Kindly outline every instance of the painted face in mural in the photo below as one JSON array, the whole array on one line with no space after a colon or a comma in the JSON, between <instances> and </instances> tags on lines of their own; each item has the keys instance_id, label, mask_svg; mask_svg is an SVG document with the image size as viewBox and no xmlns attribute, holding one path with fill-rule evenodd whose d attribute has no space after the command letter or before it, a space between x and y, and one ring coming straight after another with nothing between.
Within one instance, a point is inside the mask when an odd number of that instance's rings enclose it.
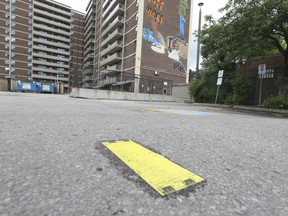
<instances>
[{"instance_id":1,"label":"painted face in mural","mask_svg":"<svg viewBox=\"0 0 288 216\"><path fill-rule=\"evenodd\" d=\"M146 5L146 11L147 15L151 18L151 26L153 30L153 36L157 42L158 41L161 40L160 39L157 34L157 32L158 24L162 24L164 20L163 12L164 0L147 0Z\"/></svg>"}]
</instances>

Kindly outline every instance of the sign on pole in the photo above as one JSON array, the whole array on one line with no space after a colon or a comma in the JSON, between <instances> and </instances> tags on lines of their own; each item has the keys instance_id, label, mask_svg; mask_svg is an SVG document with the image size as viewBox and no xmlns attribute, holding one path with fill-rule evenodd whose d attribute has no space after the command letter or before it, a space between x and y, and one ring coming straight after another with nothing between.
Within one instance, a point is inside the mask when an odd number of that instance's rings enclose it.
<instances>
[{"instance_id":1,"label":"sign on pole","mask_svg":"<svg viewBox=\"0 0 288 216\"><path fill-rule=\"evenodd\" d=\"M224 70L219 70L218 75L217 83L218 87L220 85L222 85L223 78Z\"/></svg>"},{"instance_id":2,"label":"sign on pole","mask_svg":"<svg viewBox=\"0 0 288 216\"><path fill-rule=\"evenodd\" d=\"M217 91L215 101L215 105L217 103L219 92L220 85L222 85L223 78L224 70L219 70L218 75L217 84L218 88L217 86Z\"/></svg>"},{"instance_id":3,"label":"sign on pole","mask_svg":"<svg viewBox=\"0 0 288 216\"><path fill-rule=\"evenodd\" d=\"M260 64L258 67L258 73L259 75L263 75L266 74L266 64Z\"/></svg>"}]
</instances>

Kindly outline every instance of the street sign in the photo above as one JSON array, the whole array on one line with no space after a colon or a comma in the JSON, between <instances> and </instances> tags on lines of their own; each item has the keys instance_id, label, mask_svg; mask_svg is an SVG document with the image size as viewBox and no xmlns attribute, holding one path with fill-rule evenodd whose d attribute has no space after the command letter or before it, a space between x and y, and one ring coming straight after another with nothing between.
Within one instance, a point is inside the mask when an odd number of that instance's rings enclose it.
<instances>
[{"instance_id":1,"label":"street sign","mask_svg":"<svg viewBox=\"0 0 288 216\"><path fill-rule=\"evenodd\" d=\"M217 83L218 87L220 85L222 85L223 78L219 78L217 79Z\"/></svg>"},{"instance_id":2,"label":"street sign","mask_svg":"<svg viewBox=\"0 0 288 216\"><path fill-rule=\"evenodd\" d=\"M219 70L218 75L217 83L218 87L220 85L222 85L223 78L224 70Z\"/></svg>"},{"instance_id":3,"label":"street sign","mask_svg":"<svg viewBox=\"0 0 288 216\"><path fill-rule=\"evenodd\" d=\"M260 64L258 67L258 73L259 75L263 75L266 74L266 64Z\"/></svg>"},{"instance_id":4,"label":"street sign","mask_svg":"<svg viewBox=\"0 0 288 216\"><path fill-rule=\"evenodd\" d=\"M222 78L224 73L224 70L219 70L218 74L218 78Z\"/></svg>"}]
</instances>

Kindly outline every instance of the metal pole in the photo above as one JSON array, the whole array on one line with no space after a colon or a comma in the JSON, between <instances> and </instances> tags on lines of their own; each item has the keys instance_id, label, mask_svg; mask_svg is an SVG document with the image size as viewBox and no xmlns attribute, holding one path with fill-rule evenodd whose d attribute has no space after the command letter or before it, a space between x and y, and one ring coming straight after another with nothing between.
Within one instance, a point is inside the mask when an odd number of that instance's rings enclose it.
<instances>
[{"instance_id":1,"label":"metal pole","mask_svg":"<svg viewBox=\"0 0 288 216\"><path fill-rule=\"evenodd\" d=\"M201 2L197 5L200 7L199 13L198 28L198 33L197 48L196 66L196 81L199 77L199 67L200 51L200 41L201 25L201 18L202 14L201 7L205 4Z\"/></svg>"},{"instance_id":2,"label":"metal pole","mask_svg":"<svg viewBox=\"0 0 288 216\"><path fill-rule=\"evenodd\" d=\"M262 75L263 76L261 73L259 79L260 77L260 86L259 95L259 99L258 106L262 105L261 104L262 96L262 92L263 84L262 86L263 79Z\"/></svg>"},{"instance_id":3,"label":"metal pole","mask_svg":"<svg viewBox=\"0 0 288 216\"><path fill-rule=\"evenodd\" d=\"M13 90L11 88L11 72L12 68L11 67L12 63L11 65L12 57L12 1L10 0L9 18L9 66L8 83L8 91L9 91Z\"/></svg>"},{"instance_id":4,"label":"metal pole","mask_svg":"<svg viewBox=\"0 0 288 216\"><path fill-rule=\"evenodd\" d=\"M217 90L215 101L215 104L217 104L218 97L219 93L220 85L218 85Z\"/></svg>"}]
</instances>

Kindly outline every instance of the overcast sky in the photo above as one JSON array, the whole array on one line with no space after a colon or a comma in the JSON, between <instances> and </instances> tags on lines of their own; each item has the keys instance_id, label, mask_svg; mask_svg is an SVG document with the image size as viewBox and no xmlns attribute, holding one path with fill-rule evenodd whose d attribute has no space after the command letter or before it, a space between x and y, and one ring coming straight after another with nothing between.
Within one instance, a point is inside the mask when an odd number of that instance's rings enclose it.
<instances>
[{"instance_id":1,"label":"overcast sky","mask_svg":"<svg viewBox=\"0 0 288 216\"><path fill-rule=\"evenodd\" d=\"M212 15L217 18L221 17L221 14L218 13L218 10L223 7L224 7L228 0L216 0L218 1L212 0L202 0L202 1L198 0L194 0L194 4L193 9L194 14L192 20L193 24L192 31L193 32L198 29L198 25L199 9L198 4L199 2L203 2L204 4L202 7L202 22L205 15L213 14ZM74 9L79 11L85 13L86 6L88 5L89 1L90 0L55 0L57 1L72 7L72 9ZM192 61L190 67L193 70L195 70L196 64L197 43L194 37L191 42L191 47Z\"/></svg>"}]
</instances>

